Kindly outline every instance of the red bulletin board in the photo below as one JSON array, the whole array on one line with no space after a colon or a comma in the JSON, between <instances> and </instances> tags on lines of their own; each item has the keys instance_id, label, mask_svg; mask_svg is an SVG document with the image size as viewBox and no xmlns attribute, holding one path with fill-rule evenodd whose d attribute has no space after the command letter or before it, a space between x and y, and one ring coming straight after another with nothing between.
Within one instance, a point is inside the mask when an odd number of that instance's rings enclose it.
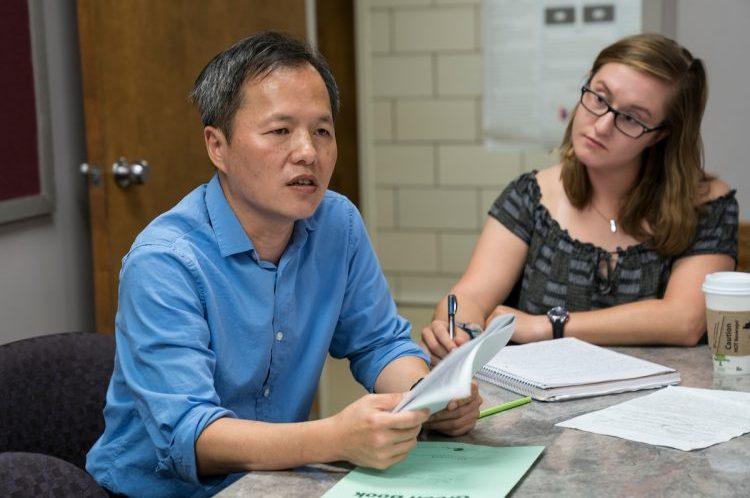
<instances>
[{"instance_id":1,"label":"red bulletin board","mask_svg":"<svg viewBox=\"0 0 750 498\"><path fill-rule=\"evenodd\" d=\"M53 210L52 185L51 136L48 97L48 87L44 35L43 9L42 0L0 0L0 159L0 223L8 222L49 213Z\"/></svg>"},{"instance_id":2,"label":"red bulletin board","mask_svg":"<svg viewBox=\"0 0 750 498\"><path fill-rule=\"evenodd\" d=\"M0 3L0 68L4 68L0 77L0 88L2 116L0 120L0 154L2 158L2 174L0 180L0 201L14 198L31 196L41 193L37 146L37 126L29 12L26 0L5 0Z\"/></svg>"}]
</instances>

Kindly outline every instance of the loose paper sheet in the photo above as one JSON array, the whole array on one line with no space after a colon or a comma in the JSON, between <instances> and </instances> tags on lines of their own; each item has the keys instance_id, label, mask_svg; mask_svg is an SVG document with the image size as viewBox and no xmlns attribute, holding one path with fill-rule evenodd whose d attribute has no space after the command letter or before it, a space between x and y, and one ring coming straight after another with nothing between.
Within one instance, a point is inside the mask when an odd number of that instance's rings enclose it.
<instances>
[{"instance_id":1,"label":"loose paper sheet","mask_svg":"<svg viewBox=\"0 0 750 498\"><path fill-rule=\"evenodd\" d=\"M499 497L506 495L524 475L543 451L544 446L495 447L445 442L420 442L405 460L384 471L358 468L351 472L325 494L325 498L373 496L401 496L405 498L458 496L470 498Z\"/></svg>"},{"instance_id":2,"label":"loose paper sheet","mask_svg":"<svg viewBox=\"0 0 750 498\"><path fill-rule=\"evenodd\" d=\"M750 393L670 386L655 393L574 418L555 425L656 445L667 446L685 451L704 448L732 439L750 431Z\"/></svg>"}]
</instances>

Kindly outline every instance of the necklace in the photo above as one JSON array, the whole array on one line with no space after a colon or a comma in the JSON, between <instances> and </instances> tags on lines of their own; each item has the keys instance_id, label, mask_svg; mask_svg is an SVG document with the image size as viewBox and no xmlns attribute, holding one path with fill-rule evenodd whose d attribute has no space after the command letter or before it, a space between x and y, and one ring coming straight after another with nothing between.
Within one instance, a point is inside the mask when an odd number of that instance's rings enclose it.
<instances>
[{"instance_id":1,"label":"necklace","mask_svg":"<svg viewBox=\"0 0 750 498\"><path fill-rule=\"evenodd\" d=\"M592 202L591 205L595 212L601 216L604 220L609 222L610 227L610 231L614 234L617 230L616 219L614 218L610 218L604 215Z\"/></svg>"}]
</instances>

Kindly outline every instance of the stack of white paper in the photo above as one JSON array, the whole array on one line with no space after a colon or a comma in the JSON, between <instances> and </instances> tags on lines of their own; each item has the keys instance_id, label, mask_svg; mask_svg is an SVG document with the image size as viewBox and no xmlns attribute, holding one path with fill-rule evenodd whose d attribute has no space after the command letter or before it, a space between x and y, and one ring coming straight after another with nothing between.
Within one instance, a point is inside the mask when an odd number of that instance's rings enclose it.
<instances>
[{"instance_id":1,"label":"stack of white paper","mask_svg":"<svg viewBox=\"0 0 750 498\"><path fill-rule=\"evenodd\" d=\"M681 387L669 387L658 392L577 417L555 425L656 445L666 446L686 451L703 448L732 439L750 431L750 393Z\"/></svg>"},{"instance_id":2,"label":"stack of white paper","mask_svg":"<svg viewBox=\"0 0 750 498\"><path fill-rule=\"evenodd\" d=\"M510 339L514 330L515 318L513 314L504 314L496 317L492 320L487 330L475 339L466 343L450 352L416 387L407 393L399 404L394 408L393 412L399 412L405 410L417 410L428 408L431 414L441 410L446 407L450 400L465 398L471 394L471 382L473 375L504 347Z\"/></svg>"}]
</instances>

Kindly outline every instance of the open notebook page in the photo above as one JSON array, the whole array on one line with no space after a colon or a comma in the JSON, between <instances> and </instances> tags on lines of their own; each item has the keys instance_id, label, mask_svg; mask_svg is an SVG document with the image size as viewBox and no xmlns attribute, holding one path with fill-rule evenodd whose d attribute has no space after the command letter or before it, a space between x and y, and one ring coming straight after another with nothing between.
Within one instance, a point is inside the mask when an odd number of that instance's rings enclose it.
<instances>
[{"instance_id":1,"label":"open notebook page","mask_svg":"<svg viewBox=\"0 0 750 498\"><path fill-rule=\"evenodd\" d=\"M487 369L508 374L517 379L545 388L586 384L643 377L662 373L673 372L671 368L599 347L574 338L564 338L504 348L486 365Z\"/></svg>"}]
</instances>

